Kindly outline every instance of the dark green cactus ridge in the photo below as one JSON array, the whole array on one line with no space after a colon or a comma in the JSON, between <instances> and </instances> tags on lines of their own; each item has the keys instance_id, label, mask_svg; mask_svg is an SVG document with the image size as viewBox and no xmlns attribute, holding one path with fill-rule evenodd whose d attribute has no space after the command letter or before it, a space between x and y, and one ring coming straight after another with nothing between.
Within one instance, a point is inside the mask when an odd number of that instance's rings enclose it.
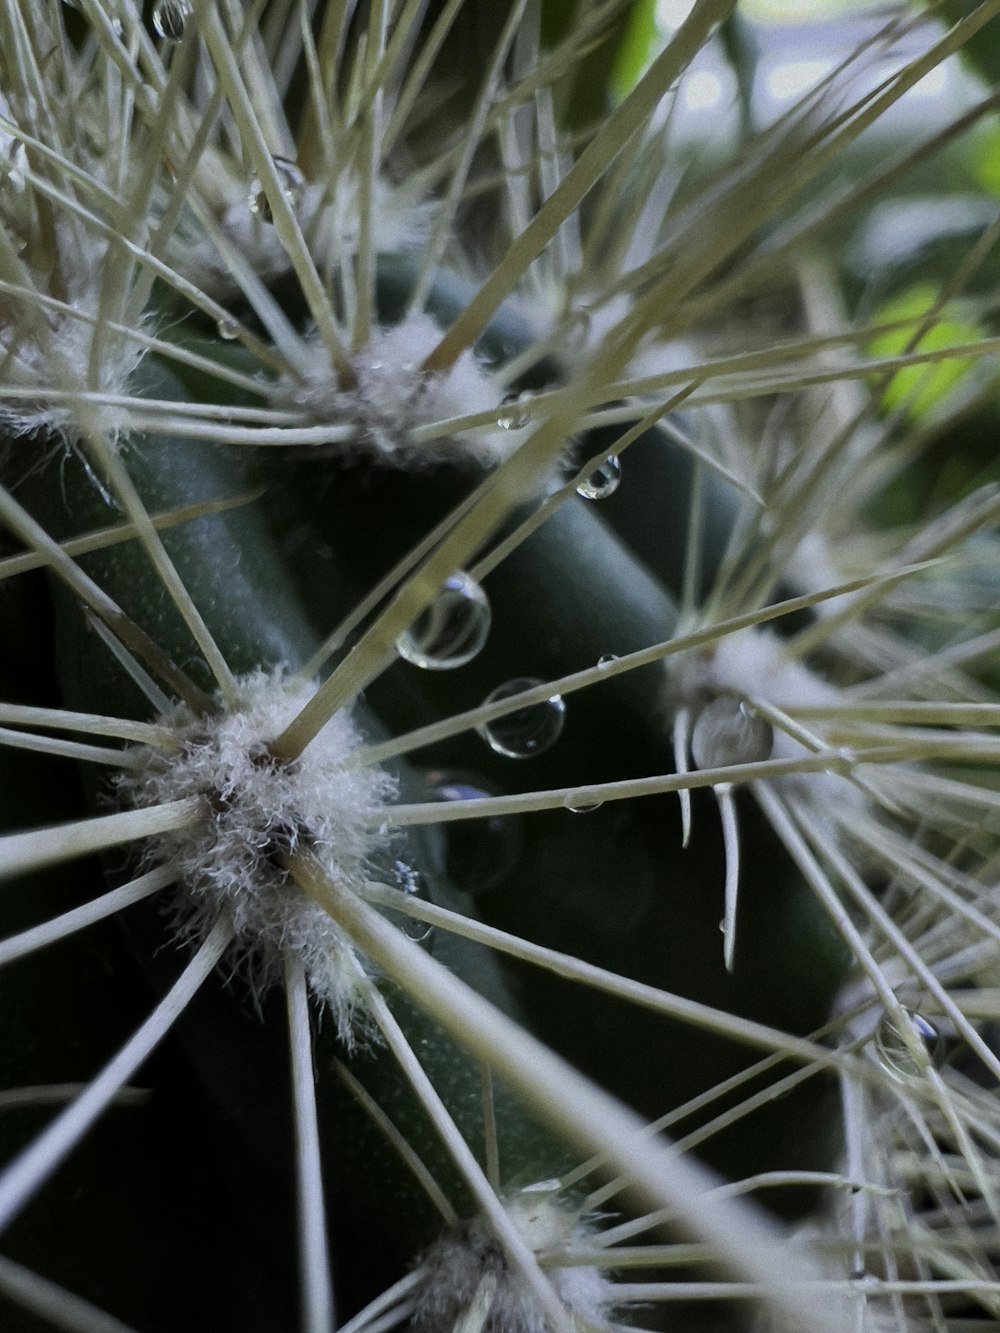
<instances>
[{"instance_id":1,"label":"dark green cactus ridge","mask_svg":"<svg viewBox=\"0 0 1000 1333\"><path fill-rule=\"evenodd\" d=\"M918 313L868 329L842 229L934 153L983 202L963 147L993 103L955 110L933 140L901 130L899 162L871 166L865 145L920 81L967 46L978 65L1000 0L965 6L953 29L897 23L769 122L760 82L768 33L726 0L697 0L641 72L623 73L648 27L637 6L510 3L231 6L161 0L147 14L100 0L32 10L0 0L0 1294L2 1327L100 1332L607 1333L611 1329L967 1329L996 1316L996 937L996 465L956 431L973 419L993 438L990 230L933 280ZM702 60L716 60L738 91L731 125L696 151L682 138ZM961 493L910 494L952 450ZM594 61L619 46L620 102L605 107ZM858 90L867 54L887 63L875 92ZM950 327L983 332L982 348L957 345Z\"/></svg>"}]
</instances>

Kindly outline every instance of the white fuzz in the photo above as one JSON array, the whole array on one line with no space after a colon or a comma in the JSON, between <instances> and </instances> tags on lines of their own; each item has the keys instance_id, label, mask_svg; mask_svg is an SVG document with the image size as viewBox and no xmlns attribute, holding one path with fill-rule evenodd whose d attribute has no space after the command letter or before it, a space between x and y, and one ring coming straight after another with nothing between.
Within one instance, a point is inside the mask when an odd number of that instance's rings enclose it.
<instances>
[{"instance_id":1,"label":"white fuzz","mask_svg":"<svg viewBox=\"0 0 1000 1333\"><path fill-rule=\"evenodd\" d=\"M305 373L305 384L284 379L271 390L277 404L297 407L315 421L348 423L357 430L356 447L388 462L409 465L468 455L486 465L496 465L512 452L523 437L521 430L480 427L427 441L413 439L414 428L487 411L499 422L503 390L473 352L465 351L446 374L428 375L419 367L439 341L443 332L428 315L416 312L396 326L376 329L367 345L351 359L357 385L343 390L337 383L324 347L314 339L305 348L312 365Z\"/></svg>"},{"instance_id":2,"label":"white fuzz","mask_svg":"<svg viewBox=\"0 0 1000 1333\"><path fill-rule=\"evenodd\" d=\"M7 259L3 277L24 289L24 294L0 296L0 426L14 436L44 431L73 443L79 436L80 407L73 394L124 395L145 350L133 339L102 324L105 272L109 241L52 207L26 174L29 159L22 142L9 131L0 128L0 230ZM92 402L89 409L89 422L114 440L127 425L127 415L121 408ZM79 170L100 186L108 186L108 170L100 155L88 149L80 151ZM94 106L86 99L79 109L80 125L98 140L106 129L94 115ZM13 110L0 96L0 118L14 123ZM33 300L33 294L56 298L47 306ZM99 335L98 356L91 355Z\"/></svg>"},{"instance_id":3,"label":"white fuzz","mask_svg":"<svg viewBox=\"0 0 1000 1333\"><path fill-rule=\"evenodd\" d=\"M200 942L223 910L229 913L235 930L236 967L246 972L256 993L280 978L288 952L302 960L312 991L336 1017L341 1036L350 1040L356 985L356 967L347 941L323 910L297 888L281 865L281 857L301 846L311 848L339 884L358 884L371 876L376 853L385 850L386 837L369 817L394 796L395 781L381 769L342 766L363 739L346 713L340 711L296 762L284 766L270 759L266 745L295 717L316 687L287 685L281 673L256 672L238 682L243 706L204 719L181 705L161 720L174 731L182 749L171 755L148 749L146 764L121 778L122 795L132 805L145 807L196 795L204 797L201 814L193 824L156 841L152 858L178 867L181 897L175 911L178 936Z\"/></svg>"},{"instance_id":4,"label":"white fuzz","mask_svg":"<svg viewBox=\"0 0 1000 1333\"><path fill-rule=\"evenodd\" d=\"M483 1333L548 1333L550 1325L520 1277L509 1269L502 1250L485 1222L477 1219L465 1225L460 1232L441 1239L424 1258L425 1278L412 1325L429 1333L452 1329L472 1303L486 1274L494 1276L496 1284ZM503 1203L512 1221L536 1256L573 1252L574 1248L590 1242L594 1228L571 1207L557 1198L558 1182L543 1182L509 1195ZM603 1271L584 1265L546 1266L548 1277L567 1310L586 1324L606 1324L614 1306L614 1285Z\"/></svg>"},{"instance_id":5,"label":"white fuzz","mask_svg":"<svg viewBox=\"0 0 1000 1333\"><path fill-rule=\"evenodd\" d=\"M212 157L213 171L199 174L198 185L225 239L263 280L270 282L290 272L292 265L273 224L254 213L250 203L252 183L237 175L222 157ZM322 271L357 253L360 229L358 185L353 173L345 173L326 183L309 182L294 207L306 246ZM410 202L401 190L381 180L375 180L371 224L374 253L398 253L421 249L431 231L433 205ZM241 290L216 246L192 215L186 214L174 238L170 257L180 273L218 299L228 299Z\"/></svg>"},{"instance_id":6,"label":"white fuzz","mask_svg":"<svg viewBox=\"0 0 1000 1333\"><path fill-rule=\"evenodd\" d=\"M80 407L73 394L124 396L146 349L124 335L103 332L100 355L93 376L89 372L95 325L69 314L53 313L42 331L31 331L24 321L18 321L15 305L11 322L0 321L0 357L4 366L0 391L0 421L14 436L44 432L73 444L79 437ZM129 424L128 407L94 402L90 403L90 419L106 437L115 442ZM98 297L96 280L87 285L85 276L68 300L78 311L96 313ZM80 274L88 267L92 279L100 270L104 249L80 263ZM18 395L2 402L4 390L14 389Z\"/></svg>"}]
</instances>

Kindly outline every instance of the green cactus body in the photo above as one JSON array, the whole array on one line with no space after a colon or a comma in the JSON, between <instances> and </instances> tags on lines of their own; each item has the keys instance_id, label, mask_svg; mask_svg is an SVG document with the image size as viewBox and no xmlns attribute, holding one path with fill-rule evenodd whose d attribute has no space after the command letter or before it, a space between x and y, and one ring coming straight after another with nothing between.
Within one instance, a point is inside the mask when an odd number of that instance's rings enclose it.
<instances>
[{"instance_id":1,"label":"green cactus body","mask_svg":"<svg viewBox=\"0 0 1000 1333\"><path fill-rule=\"evenodd\" d=\"M961 1329L1000 1310L995 1258L996 909L995 678L995 480L895 529L891 488L959 418L990 396L984 351L925 335L976 276L986 242L885 341L840 317L842 199L802 215L801 200L913 83L983 32L1000 1L975 5L949 35L930 29L877 94L855 94L852 62L757 135L753 25L723 0L699 0L617 106L585 128L599 43L647 29L625 6L580 6L572 24L553 6L271 4L264 12L174 0L141 12L96 0L34 14L0 0L0 524L12 537L0 554L0 985L0 1287L18 1330L173 1333L176 1328L429 1333L603 1333L612 1328ZM698 51L716 51L739 84L738 152L709 179L688 149L674 160L659 108L693 84ZM456 57L477 30L489 53L473 73ZM916 378L953 365L943 406ZM989 111L987 102L940 135L942 151Z\"/></svg>"}]
</instances>

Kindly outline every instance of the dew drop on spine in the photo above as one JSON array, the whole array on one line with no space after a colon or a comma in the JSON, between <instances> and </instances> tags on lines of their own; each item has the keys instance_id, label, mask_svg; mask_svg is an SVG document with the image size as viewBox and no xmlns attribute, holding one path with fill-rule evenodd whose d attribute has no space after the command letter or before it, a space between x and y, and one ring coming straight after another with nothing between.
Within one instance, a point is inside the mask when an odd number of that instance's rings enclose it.
<instances>
[{"instance_id":1,"label":"dew drop on spine","mask_svg":"<svg viewBox=\"0 0 1000 1333\"><path fill-rule=\"evenodd\" d=\"M772 725L754 712L746 703L735 696L723 695L708 703L697 716L692 730L690 744L692 759L698 769L724 768L732 765L760 762L769 758L772 752L774 735Z\"/></svg>"},{"instance_id":2,"label":"dew drop on spine","mask_svg":"<svg viewBox=\"0 0 1000 1333\"><path fill-rule=\"evenodd\" d=\"M542 753L555 743L563 729L565 717L565 703L560 695L555 694L545 700L516 709L476 729L496 753L514 759L529 758ZM484 700L484 704L493 704L542 685L542 680L535 678L515 678L498 687Z\"/></svg>"},{"instance_id":3,"label":"dew drop on spine","mask_svg":"<svg viewBox=\"0 0 1000 1333\"><path fill-rule=\"evenodd\" d=\"M193 6L189 0L157 0L152 11L152 24L156 33L167 42L176 43L182 39L188 22L193 12Z\"/></svg>"},{"instance_id":4,"label":"dew drop on spine","mask_svg":"<svg viewBox=\"0 0 1000 1333\"><path fill-rule=\"evenodd\" d=\"M282 192L291 209L295 210L301 202L305 191L305 178L295 162L284 157L274 156L271 161L279 180ZM259 222L273 224L273 211L266 192L258 178L254 177L251 183L248 201L250 212Z\"/></svg>"},{"instance_id":5,"label":"dew drop on spine","mask_svg":"<svg viewBox=\"0 0 1000 1333\"><path fill-rule=\"evenodd\" d=\"M924 1065L908 1043L895 1018L891 1013L884 1011L875 1029L873 1040L874 1055L885 1072L898 1081L906 1082L920 1079L925 1071ZM925 1052L931 1066L939 1066L944 1056L944 1042L935 1025L915 1010L903 1008L902 1012L913 1036Z\"/></svg>"},{"instance_id":6,"label":"dew drop on spine","mask_svg":"<svg viewBox=\"0 0 1000 1333\"><path fill-rule=\"evenodd\" d=\"M433 670L450 670L464 665L475 657L484 645L489 632L492 616L489 601L481 587L463 570L448 579L432 603L396 641L397 650L406 661L421 668Z\"/></svg>"},{"instance_id":7,"label":"dew drop on spine","mask_svg":"<svg viewBox=\"0 0 1000 1333\"><path fill-rule=\"evenodd\" d=\"M622 464L616 455L610 455L591 472L586 479L577 486L577 492L582 498L594 501L606 499L615 493L621 483L622 475Z\"/></svg>"}]
</instances>

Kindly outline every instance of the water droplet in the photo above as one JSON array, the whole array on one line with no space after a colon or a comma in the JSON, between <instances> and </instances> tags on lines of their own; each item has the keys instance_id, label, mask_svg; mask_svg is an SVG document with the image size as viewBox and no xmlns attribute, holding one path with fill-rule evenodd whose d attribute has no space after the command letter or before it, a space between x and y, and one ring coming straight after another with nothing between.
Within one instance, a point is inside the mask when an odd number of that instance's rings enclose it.
<instances>
[{"instance_id":1,"label":"water droplet","mask_svg":"<svg viewBox=\"0 0 1000 1333\"><path fill-rule=\"evenodd\" d=\"M597 664L599 669L606 669L619 660L618 655L611 653L601 654Z\"/></svg>"},{"instance_id":2,"label":"water droplet","mask_svg":"<svg viewBox=\"0 0 1000 1333\"><path fill-rule=\"evenodd\" d=\"M305 190L305 178L295 162L286 158L274 156L272 162L280 183L282 192L290 207L294 210L301 201ZM254 177L251 184L248 200L250 211L260 222L273 223L273 213L269 199L258 178Z\"/></svg>"},{"instance_id":3,"label":"water droplet","mask_svg":"<svg viewBox=\"0 0 1000 1333\"><path fill-rule=\"evenodd\" d=\"M505 396L501 404L501 413L498 417L497 424L500 429L507 431L515 431L523 429L529 425L531 418L530 408L526 405L530 400L531 395L514 392Z\"/></svg>"},{"instance_id":4,"label":"water droplet","mask_svg":"<svg viewBox=\"0 0 1000 1333\"><path fill-rule=\"evenodd\" d=\"M192 0L157 0L152 12L152 22L155 32L166 41L176 43L182 39L187 23L193 12Z\"/></svg>"},{"instance_id":5,"label":"water droplet","mask_svg":"<svg viewBox=\"0 0 1000 1333\"><path fill-rule=\"evenodd\" d=\"M406 894L423 898L427 897L420 885L418 872L404 862L396 860L394 869L397 886ZM424 942L433 934L434 926L399 912L399 927L408 937L416 942Z\"/></svg>"},{"instance_id":6,"label":"water droplet","mask_svg":"<svg viewBox=\"0 0 1000 1333\"><path fill-rule=\"evenodd\" d=\"M877 1024L874 1035L874 1051L880 1063L888 1074L900 1081L908 1081L921 1078L924 1072L923 1064L911 1049L892 1015L885 1011ZM909 1023L912 1034L923 1048L931 1064L939 1064L944 1054L944 1045L941 1035L932 1023L914 1010L904 1008L902 1012Z\"/></svg>"},{"instance_id":7,"label":"water droplet","mask_svg":"<svg viewBox=\"0 0 1000 1333\"><path fill-rule=\"evenodd\" d=\"M602 800L587 803L571 804L567 802L565 807L569 812L581 815L591 813L600 809L603 804Z\"/></svg>"},{"instance_id":8,"label":"water droplet","mask_svg":"<svg viewBox=\"0 0 1000 1333\"><path fill-rule=\"evenodd\" d=\"M622 476L621 462L616 455L609 455L577 488L577 493L585 499L594 500L601 500L609 497L618 489Z\"/></svg>"},{"instance_id":9,"label":"water droplet","mask_svg":"<svg viewBox=\"0 0 1000 1333\"><path fill-rule=\"evenodd\" d=\"M224 316L217 321L217 331L220 338L227 341L235 340L239 336L240 326L236 320L228 316Z\"/></svg>"},{"instance_id":10,"label":"water droplet","mask_svg":"<svg viewBox=\"0 0 1000 1333\"><path fill-rule=\"evenodd\" d=\"M561 696L557 694L541 702L517 709L477 729L495 752L509 758L527 758L542 753L557 740L563 728L565 715L565 705ZM534 678L517 678L507 682L491 692L484 702L490 704L506 699L543 684L541 680Z\"/></svg>"},{"instance_id":11,"label":"water droplet","mask_svg":"<svg viewBox=\"0 0 1000 1333\"><path fill-rule=\"evenodd\" d=\"M485 643L491 623L491 608L485 593L467 573L460 571L449 578L435 600L397 640L397 649L402 657L413 664L427 669L444 670L457 668L472 660Z\"/></svg>"},{"instance_id":12,"label":"water droplet","mask_svg":"<svg viewBox=\"0 0 1000 1333\"><path fill-rule=\"evenodd\" d=\"M569 314L564 327L563 342L567 347L577 350L584 348L589 342L591 331L591 316L588 310L575 310Z\"/></svg>"},{"instance_id":13,"label":"water droplet","mask_svg":"<svg viewBox=\"0 0 1000 1333\"><path fill-rule=\"evenodd\" d=\"M773 729L769 723L751 710L746 703L733 696L720 696L703 708L696 719L692 732L690 746L693 761L698 769L720 768L736 764L759 762L770 757L773 744Z\"/></svg>"},{"instance_id":14,"label":"water droplet","mask_svg":"<svg viewBox=\"0 0 1000 1333\"><path fill-rule=\"evenodd\" d=\"M518 816L491 816L483 819L449 822L442 825L446 841L445 870L455 888L479 897L491 892L503 883L520 860L523 838L521 822ZM485 780L473 774L459 773L436 773L431 775L438 799L445 801L459 801L486 798L500 793L494 789L488 789Z\"/></svg>"}]
</instances>

